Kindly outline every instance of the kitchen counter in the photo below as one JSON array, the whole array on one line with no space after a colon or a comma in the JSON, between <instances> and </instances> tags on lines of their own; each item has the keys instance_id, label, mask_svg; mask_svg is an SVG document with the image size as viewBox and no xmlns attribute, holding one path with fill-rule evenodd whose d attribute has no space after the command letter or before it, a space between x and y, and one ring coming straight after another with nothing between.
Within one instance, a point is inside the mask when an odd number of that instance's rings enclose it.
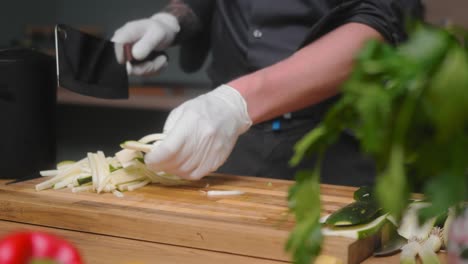
<instances>
[{"instance_id":1,"label":"kitchen counter","mask_svg":"<svg viewBox=\"0 0 468 264\"><path fill-rule=\"evenodd\" d=\"M286 200L288 188L292 185L291 181L224 175L212 175L188 186L164 187L154 184L132 192L126 192L124 198L118 198L111 194L73 193L66 189L56 191L50 190L35 192L34 185L44 180L38 179L11 185L5 185L6 180L0 180L0 236L15 230L43 230L57 234L68 239L80 249L87 263L224 263L286 263L290 261L290 256L284 252L284 244L294 224L292 217L288 214ZM373 237L363 240L355 240L337 237L326 237L322 254L316 263L358 263L367 258L378 243L378 237ZM322 214L328 214L353 201L352 196L354 188L329 185L321 185ZM246 192L242 195L212 198L205 196L203 190L240 190ZM365 263L394 263L378 261Z\"/></svg>"}]
</instances>

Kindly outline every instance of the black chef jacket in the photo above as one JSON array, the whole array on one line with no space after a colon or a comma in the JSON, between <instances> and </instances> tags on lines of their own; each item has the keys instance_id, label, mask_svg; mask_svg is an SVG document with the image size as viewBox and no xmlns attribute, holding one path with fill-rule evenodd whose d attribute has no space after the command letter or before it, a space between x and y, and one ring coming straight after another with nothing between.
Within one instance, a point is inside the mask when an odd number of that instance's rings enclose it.
<instances>
[{"instance_id":1,"label":"black chef jacket","mask_svg":"<svg viewBox=\"0 0 468 264\"><path fill-rule=\"evenodd\" d=\"M290 56L296 51L332 30L346 23L353 22L363 23L377 30L388 42L396 44L405 39L404 20L405 15L422 13L419 0L182 0L190 7L201 23L200 31L188 36L180 36L183 40L181 50L181 66L188 71L196 69L200 66L209 50L212 55L212 61L207 72L214 87L273 64ZM297 169L288 167L288 161L293 155L292 145L319 123L330 104L337 98L332 98L321 103L291 114L253 126L247 133L241 136L233 152L224 166L220 168L220 172L236 174L292 179ZM345 133L326 155L323 167L322 182L349 185L364 185L373 183L374 169L372 161L360 153L358 144L353 136ZM303 161L299 168L309 167L313 165L313 159ZM409 11L407 5L412 7Z\"/></svg>"}]
</instances>

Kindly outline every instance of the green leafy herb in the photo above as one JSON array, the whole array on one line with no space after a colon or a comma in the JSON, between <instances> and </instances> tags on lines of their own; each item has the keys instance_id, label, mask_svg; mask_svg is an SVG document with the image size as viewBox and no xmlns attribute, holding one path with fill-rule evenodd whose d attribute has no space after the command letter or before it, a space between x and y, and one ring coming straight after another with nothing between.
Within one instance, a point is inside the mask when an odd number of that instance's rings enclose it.
<instances>
[{"instance_id":1,"label":"green leafy herb","mask_svg":"<svg viewBox=\"0 0 468 264\"><path fill-rule=\"evenodd\" d=\"M321 227L318 223L320 216L320 198L319 175L318 165L314 171L302 171L297 173L297 179L300 184L296 184L295 187L290 190L289 197L289 203L291 210L295 213L296 219L296 226L292 232L290 237L286 245L286 250L293 252L294 263L311 263L320 252L322 240Z\"/></svg>"},{"instance_id":2,"label":"green leafy herb","mask_svg":"<svg viewBox=\"0 0 468 264\"><path fill-rule=\"evenodd\" d=\"M319 191L320 161L325 150L338 139L343 130L350 130L359 140L363 151L375 158L377 169L377 176L374 193L382 208L393 215L398 219L409 201L409 193L416 191L423 191L432 205L421 210L421 218L426 219L442 214L448 208L468 199L468 31L452 25L447 28L437 28L422 24L415 24L410 32L408 41L398 47L375 41L369 42L358 57L353 72L348 80L343 86L341 97L328 112L321 124L307 134L295 145L295 154L290 161L291 165L298 165L304 157L316 153L320 160L314 170L297 173L296 183L290 190L289 203L296 216L297 225L290 236L287 249L294 253L294 263L308 263L319 254L321 241L319 218L320 208Z\"/></svg>"}]
</instances>

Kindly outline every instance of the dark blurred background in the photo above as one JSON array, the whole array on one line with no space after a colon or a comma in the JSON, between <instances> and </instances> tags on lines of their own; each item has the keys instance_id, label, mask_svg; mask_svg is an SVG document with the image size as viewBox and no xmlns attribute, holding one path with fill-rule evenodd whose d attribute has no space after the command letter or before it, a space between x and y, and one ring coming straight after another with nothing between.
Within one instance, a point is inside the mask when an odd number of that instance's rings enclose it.
<instances>
[{"instance_id":1,"label":"dark blurred background","mask_svg":"<svg viewBox=\"0 0 468 264\"><path fill-rule=\"evenodd\" d=\"M105 0L101 1L87 0L74 1L66 0L43 0L39 1L29 0L17 0L13 1L5 1L0 9L0 47L7 47L19 44L53 48L53 36L51 31L56 23L64 23L87 30L104 37L111 38L115 30L131 20L151 16L166 5L168 1L154 0ZM158 78L146 78L141 82L189 82L202 85L208 81L203 71L194 74L186 75L181 72L176 63L172 63ZM178 62L178 53L177 48L172 48L169 53L172 62Z\"/></svg>"},{"instance_id":2,"label":"dark blurred background","mask_svg":"<svg viewBox=\"0 0 468 264\"><path fill-rule=\"evenodd\" d=\"M57 111L58 125L57 131L58 141L58 160L69 159L77 159L85 156L88 151L104 150L109 156L119 149L119 142L130 139L137 139L146 134L160 132L169 111L182 102L208 90L210 84L203 70L192 74L184 74L177 65L178 57L178 48L171 48L168 52L172 62L162 74L149 78L132 78L131 83L133 95L132 100L125 102L93 99L59 90ZM15 46L34 47L51 54L54 52L53 27L56 23L65 23L105 37L110 38L115 30L128 21L150 16L162 8L169 1L147 0L100 0L82 0L78 1L64 0L17 0L13 1L4 1L0 10L0 48L7 48ZM426 20L432 23L441 24L448 20L468 28L468 0L425 0Z\"/></svg>"},{"instance_id":3,"label":"dark blurred background","mask_svg":"<svg viewBox=\"0 0 468 264\"><path fill-rule=\"evenodd\" d=\"M187 74L181 71L178 65L178 48L171 48L168 52L171 63L159 76L142 78L131 77L131 99L127 101L100 100L75 94L62 90L58 90L57 123L57 160L72 159L78 159L86 156L86 152L92 151L103 150L107 155L111 155L119 149L119 144L125 140L136 139L147 134L161 132L166 117L170 110L182 102L199 94L208 91L210 84L203 70L192 74ZM33 47L50 54L54 53L54 41L53 28L56 23L64 23L103 37L110 38L115 30L130 20L151 16L166 5L168 1L148 0L106 0L102 1L86 0L75 1L47 0L36 1L30 0L16 0L14 1L5 1L0 9L0 48L21 47Z\"/></svg>"}]
</instances>

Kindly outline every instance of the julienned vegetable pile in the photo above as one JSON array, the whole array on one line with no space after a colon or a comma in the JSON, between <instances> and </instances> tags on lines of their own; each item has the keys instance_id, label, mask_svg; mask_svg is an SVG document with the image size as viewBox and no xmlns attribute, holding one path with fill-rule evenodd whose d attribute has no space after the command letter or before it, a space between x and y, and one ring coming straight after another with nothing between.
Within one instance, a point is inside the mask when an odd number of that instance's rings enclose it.
<instances>
[{"instance_id":1,"label":"julienned vegetable pile","mask_svg":"<svg viewBox=\"0 0 468 264\"><path fill-rule=\"evenodd\" d=\"M380 206L399 221L403 211L407 206L410 192L421 191L430 204L419 211L419 217L424 220L440 215L450 207L459 206L462 201L467 200L468 178L468 31L455 27L437 28L422 24L414 24L410 30L408 41L396 47L376 41L369 42L357 58L354 71L342 88L342 96L328 112L323 121L296 144L291 164L296 165L307 155L315 154L319 158L311 170L298 172L295 185L291 189L288 197L290 206L296 217L297 223L285 248L294 254L294 263L308 263L320 253L322 238L321 227L319 223L320 211L319 185L321 160L327 148L336 141L342 131L346 129L352 132L360 142L362 150L374 158L377 166L376 196Z\"/></svg>"},{"instance_id":2,"label":"julienned vegetable pile","mask_svg":"<svg viewBox=\"0 0 468 264\"><path fill-rule=\"evenodd\" d=\"M42 176L51 178L37 185L35 190L39 191L51 188L55 189L70 188L72 192L93 191L98 193L103 192L111 192L118 197L123 197L123 191L132 191L151 183L158 183L166 185L176 185L188 183L176 176L168 174L164 172L155 172L151 170L144 164L143 157L144 153L149 152L152 146L149 143L164 139L164 134L152 134L142 138L137 141L127 141L121 144L122 150L116 153L114 157L106 157L102 151L95 153L88 153L86 158L76 162L70 161L65 161L58 164L55 170L40 171Z\"/></svg>"}]
</instances>

